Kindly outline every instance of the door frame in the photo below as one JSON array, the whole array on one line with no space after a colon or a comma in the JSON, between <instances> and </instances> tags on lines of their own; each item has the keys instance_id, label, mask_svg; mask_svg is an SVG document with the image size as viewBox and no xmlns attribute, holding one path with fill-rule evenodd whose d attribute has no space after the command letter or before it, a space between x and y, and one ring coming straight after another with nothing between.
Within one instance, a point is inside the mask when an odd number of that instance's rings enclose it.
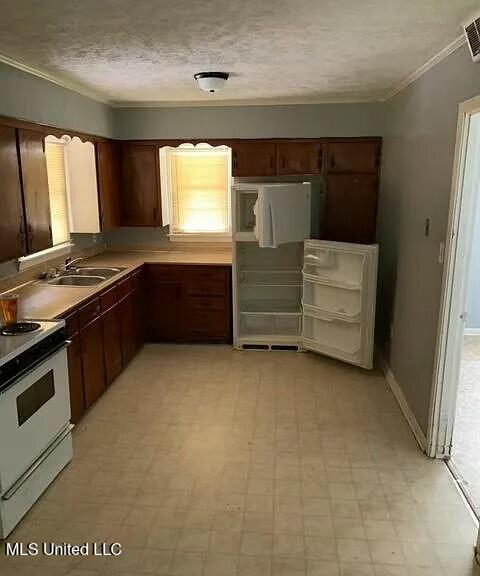
<instances>
[{"instance_id":1,"label":"door frame","mask_svg":"<svg viewBox=\"0 0 480 576\"><path fill-rule=\"evenodd\" d=\"M444 264L435 359L427 437L427 456L448 459L450 455L455 413L458 384L458 370L463 342L464 318L466 299L466 286L468 279L468 269L474 225L474 218L477 197L464 185L468 141L472 116L480 111L480 95L460 104L458 112L457 130L447 231L444 253Z\"/></svg>"}]
</instances>

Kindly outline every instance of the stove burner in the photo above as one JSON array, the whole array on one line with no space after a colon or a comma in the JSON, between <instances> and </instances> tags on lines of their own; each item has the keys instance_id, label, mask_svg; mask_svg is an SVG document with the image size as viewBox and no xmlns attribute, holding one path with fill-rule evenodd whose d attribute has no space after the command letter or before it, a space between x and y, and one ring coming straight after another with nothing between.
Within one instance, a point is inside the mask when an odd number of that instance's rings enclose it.
<instances>
[{"instance_id":1,"label":"stove burner","mask_svg":"<svg viewBox=\"0 0 480 576\"><path fill-rule=\"evenodd\" d=\"M40 323L30 322L20 322L14 324L3 326L0 330L0 334L6 336L23 334L31 332L40 329Z\"/></svg>"}]
</instances>

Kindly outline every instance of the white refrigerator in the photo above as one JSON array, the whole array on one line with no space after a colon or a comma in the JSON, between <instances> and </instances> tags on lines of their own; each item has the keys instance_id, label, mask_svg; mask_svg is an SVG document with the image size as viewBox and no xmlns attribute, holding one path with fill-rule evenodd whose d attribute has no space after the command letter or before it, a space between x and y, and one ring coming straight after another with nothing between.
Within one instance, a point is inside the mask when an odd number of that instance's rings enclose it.
<instances>
[{"instance_id":1,"label":"white refrigerator","mask_svg":"<svg viewBox=\"0 0 480 576\"><path fill-rule=\"evenodd\" d=\"M234 346L239 349L274 350L309 350L369 369L373 366L374 331L378 249L378 245L364 245L308 239L310 226L305 227L305 240L299 239L299 213L292 220L296 224L292 227L293 241L289 242L284 223L281 233L283 241L274 248L262 247L257 224L258 194L270 184L240 184L233 187L233 281L234 319ZM299 189L298 184L292 184L292 194L307 193L306 189ZM272 214L272 222L285 222L284 214L280 217ZM281 202L274 206L274 211L282 210ZM297 204L302 211L305 203L299 200ZM291 211L291 201L286 205Z\"/></svg>"}]
</instances>

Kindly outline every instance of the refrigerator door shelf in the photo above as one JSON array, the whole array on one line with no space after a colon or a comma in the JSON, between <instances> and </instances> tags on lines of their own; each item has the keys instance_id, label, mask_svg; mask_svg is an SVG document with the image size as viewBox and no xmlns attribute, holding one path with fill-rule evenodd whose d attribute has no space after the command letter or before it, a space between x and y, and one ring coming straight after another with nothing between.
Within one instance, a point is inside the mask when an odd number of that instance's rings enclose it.
<instances>
[{"instance_id":1,"label":"refrigerator door shelf","mask_svg":"<svg viewBox=\"0 0 480 576\"><path fill-rule=\"evenodd\" d=\"M321 277L340 284L351 285L361 285L363 273L365 266L366 254L371 246L360 245L345 243L339 243L311 240L305 241L304 267L304 272L313 276Z\"/></svg>"},{"instance_id":2,"label":"refrigerator door shelf","mask_svg":"<svg viewBox=\"0 0 480 576\"><path fill-rule=\"evenodd\" d=\"M359 323L361 320L361 313L359 312L355 314L348 314L343 311L329 310L325 308L310 305L304 302L303 303L303 311L305 315L316 318L329 321L337 320L342 321L348 323Z\"/></svg>"},{"instance_id":3,"label":"refrigerator door shelf","mask_svg":"<svg viewBox=\"0 0 480 576\"><path fill-rule=\"evenodd\" d=\"M342 314L349 317L360 315L362 307L362 290L339 289L339 287L326 284L305 281L303 293L303 304L311 306L328 312Z\"/></svg>"},{"instance_id":4,"label":"refrigerator door shelf","mask_svg":"<svg viewBox=\"0 0 480 576\"><path fill-rule=\"evenodd\" d=\"M340 355L344 355L350 357L352 361L360 363L361 359L360 351L361 345L361 325L357 322L347 322L334 318L323 318L310 316L305 312L303 329L304 339L314 343L318 351L324 350L326 354L331 351L337 351Z\"/></svg>"},{"instance_id":5,"label":"refrigerator door shelf","mask_svg":"<svg viewBox=\"0 0 480 576\"><path fill-rule=\"evenodd\" d=\"M373 367L373 344L378 250L376 245L361 245L310 240L305 243L305 255L303 279L303 344L306 349L321 353L369 369ZM312 260L309 255L319 255L319 261L326 265L309 264Z\"/></svg>"},{"instance_id":6,"label":"refrigerator door shelf","mask_svg":"<svg viewBox=\"0 0 480 576\"><path fill-rule=\"evenodd\" d=\"M341 280L325 276L321 274L317 275L304 271L303 274L304 283L309 282L315 284L329 286L339 289L346 290L351 290L362 291L362 284L355 281Z\"/></svg>"}]
</instances>

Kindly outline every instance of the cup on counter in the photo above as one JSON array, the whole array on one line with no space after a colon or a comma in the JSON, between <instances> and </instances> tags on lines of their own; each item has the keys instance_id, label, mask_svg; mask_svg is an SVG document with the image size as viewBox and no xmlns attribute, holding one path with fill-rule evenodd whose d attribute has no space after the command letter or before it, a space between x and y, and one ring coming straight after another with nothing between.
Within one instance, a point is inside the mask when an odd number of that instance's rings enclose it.
<instances>
[{"instance_id":1,"label":"cup on counter","mask_svg":"<svg viewBox=\"0 0 480 576\"><path fill-rule=\"evenodd\" d=\"M7 325L15 324L17 321L18 304L19 294L5 294L0 296L0 324Z\"/></svg>"}]
</instances>

